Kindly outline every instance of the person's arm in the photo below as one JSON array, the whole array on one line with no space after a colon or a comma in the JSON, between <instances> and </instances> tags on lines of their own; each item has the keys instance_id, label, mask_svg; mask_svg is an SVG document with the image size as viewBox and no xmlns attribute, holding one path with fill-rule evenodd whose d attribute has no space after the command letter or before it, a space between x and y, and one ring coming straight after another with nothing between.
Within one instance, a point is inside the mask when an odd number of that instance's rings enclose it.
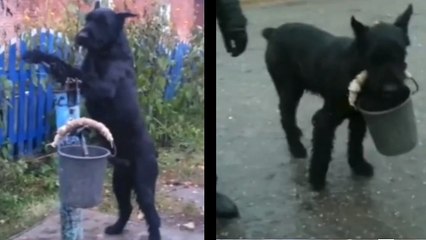
<instances>
[{"instance_id":1,"label":"person's arm","mask_svg":"<svg viewBox=\"0 0 426 240\"><path fill-rule=\"evenodd\" d=\"M224 41L225 46L228 52L234 57L238 56L245 51L247 43L247 35L246 30L247 20L243 14L241 8L239 0L216 0L217 7L216 14L218 22Z\"/></svg>"},{"instance_id":2,"label":"person's arm","mask_svg":"<svg viewBox=\"0 0 426 240\"><path fill-rule=\"evenodd\" d=\"M216 0L217 6L217 11L216 13L218 21L220 27L222 32L226 31L239 30L245 30L247 23L246 19L242 12L239 0Z\"/></svg>"}]
</instances>

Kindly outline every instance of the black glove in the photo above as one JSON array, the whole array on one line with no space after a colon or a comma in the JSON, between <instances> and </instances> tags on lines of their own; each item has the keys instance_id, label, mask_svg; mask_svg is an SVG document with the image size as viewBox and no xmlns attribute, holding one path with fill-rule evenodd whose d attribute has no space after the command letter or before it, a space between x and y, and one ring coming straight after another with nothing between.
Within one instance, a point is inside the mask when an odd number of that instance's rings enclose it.
<instances>
[{"instance_id":1,"label":"black glove","mask_svg":"<svg viewBox=\"0 0 426 240\"><path fill-rule=\"evenodd\" d=\"M216 0L216 13L218 22L222 35L227 52L231 54L231 56L236 57L243 53L246 48L248 39L246 31L247 20L242 11L239 0Z\"/></svg>"},{"instance_id":2,"label":"black glove","mask_svg":"<svg viewBox=\"0 0 426 240\"><path fill-rule=\"evenodd\" d=\"M222 33L224 41L225 47L228 53L230 53L232 57L236 57L243 53L245 51L247 44L248 40L246 30L244 29L234 29L236 30L227 31L223 31Z\"/></svg>"}]
</instances>

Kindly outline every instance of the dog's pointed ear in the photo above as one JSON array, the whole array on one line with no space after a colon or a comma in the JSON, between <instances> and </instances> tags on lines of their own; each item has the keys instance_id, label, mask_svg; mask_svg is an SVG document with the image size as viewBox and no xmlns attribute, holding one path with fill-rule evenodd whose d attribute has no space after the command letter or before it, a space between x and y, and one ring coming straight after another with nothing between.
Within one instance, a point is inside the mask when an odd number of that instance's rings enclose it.
<instances>
[{"instance_id":1,"label":"dog's pointed ear","mask_svg":"<svg viewBox=\"0 0 426 240\"><path fill-rule=\"evenodd\" d=\"M408 32L408 25L411 17L413 13L413 8L412 4L409 4L405 11L399 16L397 18L394 24L396 26L400 28L406 33Z\"/></svg>"},{"instance_id":2,"label":"dog's pointed ear","mask_svg":"<svg viewBox=\"0 0 426 240\"><path fill-rule=\"evenodd\" d=\"M117 18L119 18L121 20L125 20L127 18L132 17L136 17L139 15L128 12L119 12L121 13L116 13Z\"/></svg>"},{"instance_id":3,"label":"dog's pointed ear","mask_svg":"<svg viewBox=\"0 0 426 240\"><path fill-rule=\"evenodd\" d=\"M120 13L116 13L117 23L118 30L121 31L124 25L125 19L131 17L136 17L139 15L128 12L118 12Z\"/></svg>"},{"instance_id":4,"label":"dog's pointed ear","mask_svg":"<svg viewBox=\"0 0 426 240\"><path fill-rule=\"evenodd\" d=\"M360 38L361 37L367 32L369 28L360 22L353 16L351 18L351 26L354 32L356 38Z\"/></svg>"},{"instance_id":5,"label":"dog's pointed ear","mask_svg":"<svg viewBox=\"0 0 426 240\"><path fill-rule=\"evenodd\" d=\"M100 2L101 1L97 0L94 5L94 9L96 9L100 8Z\"/></svg>"}]
</instances>

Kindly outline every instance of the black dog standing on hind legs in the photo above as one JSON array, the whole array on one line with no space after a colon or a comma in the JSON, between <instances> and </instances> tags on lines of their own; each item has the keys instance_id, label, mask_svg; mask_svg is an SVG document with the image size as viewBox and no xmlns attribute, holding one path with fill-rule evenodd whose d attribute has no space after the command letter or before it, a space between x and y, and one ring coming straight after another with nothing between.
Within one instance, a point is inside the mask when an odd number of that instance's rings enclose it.
<instances>
[{"instance_id":1,"label":"black dog standing on hind legs","mask_svg":"<svg viewBox=\"0 0 426 240\"><path fill-rule=\"evenodd\" d=\"M313 147L309 171L309 181L314 190L320 190L324 188L326 183L326 176L331 159L335 130L345 119L349 119L348 162L354 174L369 177L373 176L373 166L365 160L363 154L363 142L366 132L366 124L361 114L348 104L348 87L353 78L363 70L367 71L368 76L359 98L372 99L370 103L381 102L388 104L400 101L409 89L404 83L406 66L406 49L410 43L408 35L408 25L413 11L411 3L407 8L396 20L393 24L385 23L379 23L371 27L363 25L352 16L351 23L355 38L337 37L330 34L311 25L299 23L291 23L285 24L275 29L271 28L264 29L262 34L267 41L267 47L265 58L268 71L273 81L279 96L279 105L282 126L285 132L289 149L292 155L297 158L307 158L307 152L300 140L302 133L296 122L296 112L299 101L305 90L320 95L324 100L323 107L314 114L312 121L314 126L312 143Z\"/></svg>"},{"instance_id":2,"label":"black dog standing on hind legs","mask_svg":"<svg viewBox=\"0 0 426 240\"><path fill-rule=\"evenodd\" d=\"M117 158L126 160L128 164L113 162L114 167L113 178L113 190L118 203L119 215L117 222L104 230L108 234L121 234L132 212L131 199L131 190L135 191L139 207L144 214L147 222L150 240L160 240L160 218L155 206L155 187L158 174L158 166L155 146L147 130L139 105L133 57L123 29L125 18L137 16L130 13L117 13L107 8L99 8L98 2L94 10L87 14L85 25L76 36L75 42L87 49L87 54L80 69L74 68L53 55L47 54L37 50L28 51L23 58L29 63L42 63L48 66L51 74L59 81L64 81L67 77L76 78L82 80L81 91L85 99L86 107L90 117L105 124L110 130L114 137L117 149Z\"/></svg>"}]
</instances>

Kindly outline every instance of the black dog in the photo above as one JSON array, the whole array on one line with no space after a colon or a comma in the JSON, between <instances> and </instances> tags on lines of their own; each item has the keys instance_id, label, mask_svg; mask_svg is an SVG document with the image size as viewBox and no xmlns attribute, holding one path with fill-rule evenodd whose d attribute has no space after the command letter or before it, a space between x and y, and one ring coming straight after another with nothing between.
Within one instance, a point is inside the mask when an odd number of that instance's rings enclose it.
<instances>
[{"instance_id":1,"label":"black dog","mask_svg":"<svg viewBox=\"0 0 426 240\"><path fill-rule=\"evenodd\" d=\"M313 189L320 190L324 188L326 181L326 175L331 157L336 127L342 123L344 119L349 119L348 161L353 172L358 175L372 177L374 168L363 157L363 141L366 131L366 124L361 114L348 104L348 86L352 79L363 70L367 70L368 78L365 83L360 98L370 96L374 99L392 99L405 94L408 88L404 83L406 66L406 49L410 43L408 35L408 24L413 11L411 3L406 10L399 16L393 24L379 23L370 27L364 25L352 17L351 24L355 38L337 37L308 24L294 23L284 24L276 29L270 28L264 29L262 33L268 44L265 56L268 72L272 78L280 99L279 107L281 114L281 123L285 132L290 152L295 158L303 158L307 157L307 152L300 140L302 133L296 122L296 112L299 101L305 90L320 95L324 100L323 108L316 112L312 120L314 126L312 143L313 147L309 172L309 179Z\"/></svg>"},{"instance_id":2,"label":"black dog","mask_svg":"<svg viewBox=\"0 0 426 240\"><path fill-rule=\"evenodd\" d=\"M52 75L59 81L63 82L68 77L82 79L81 92L84 97L87 110L92 118L105 124L111 131L114 137L117 149L117 158L127 160L129 164L115 164L113 176L113 189L118 202L119 214L117 222L104 230L108 234L121 234L132 212L131 199L131 190L135 191L138 204L145 216L149 229L149 240L160 240L160 219L155 206L155 190L158 173L158 166L155 146L146 128L139 104L137 91L133 57L127 39L123 30L123 26L126 18L136 16L130 13L116 13L110 9L102 8L97 4L94 10L87 14L84 28L80 30L75 39L76 43L87 49L87 54L80 70L67 64L55 56L46 54L36 50L27 52L24 58L29 63L42 63L48 66Z\"/></svg>"}]
</instances>

